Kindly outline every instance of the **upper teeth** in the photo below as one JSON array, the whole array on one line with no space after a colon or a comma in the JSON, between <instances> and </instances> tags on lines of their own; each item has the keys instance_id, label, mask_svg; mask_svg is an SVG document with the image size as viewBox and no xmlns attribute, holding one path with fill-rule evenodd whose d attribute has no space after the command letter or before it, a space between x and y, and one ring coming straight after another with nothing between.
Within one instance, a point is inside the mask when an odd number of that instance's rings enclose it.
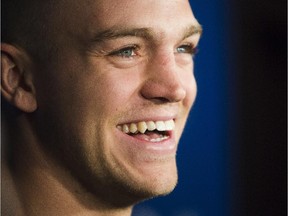
<instances>
[{"instance_id":1,"label":"upper teeth","mask_svg":"<svg viewBox=\"0 0 288 216\"><path fill-rule=\"evenodd\" d=\"M160 131L170 131L174 129L175 125L174 120L170 119L172 120L164 121L155 121L157 122L151 121L147 121L149 122L142 121L140 122L127 124L119 125L116 127L125 133L132 133L134 134L139 132L143 134L148 130L149 131L157 130Z\"/></svg>"}]
</instances>

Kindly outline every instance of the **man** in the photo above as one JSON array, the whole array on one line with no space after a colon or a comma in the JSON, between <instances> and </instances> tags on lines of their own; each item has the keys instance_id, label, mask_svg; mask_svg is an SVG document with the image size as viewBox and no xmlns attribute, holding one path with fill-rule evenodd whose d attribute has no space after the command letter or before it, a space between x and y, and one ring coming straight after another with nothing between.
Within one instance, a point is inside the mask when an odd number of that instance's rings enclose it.
<instances>
[{"instance_id":1,"label":"man","mask_svg":"<svg viewBox=\"0 0 288 216\"><path fill-rule=\"evenodd\" d=\"M3 109L3 117L6 121L3 129L5 133L3 140L3 170L11 176L7 190L15 191L13 211L18 215L86 215L114 215L121 216L130 215L135 204L146 199L167 194L173 190L177 182L177 171L175 159L177 145L184 127L188 114L196 95L196 85L193 73L193 57L202 29L193 15L187 0L120 0L116 1L110 0L48 0L44 1L30 0L23 1L3 0L3 16L1 68L2 68L1 87L2 98L11 106Z\"/></svg>"}]
</instances>

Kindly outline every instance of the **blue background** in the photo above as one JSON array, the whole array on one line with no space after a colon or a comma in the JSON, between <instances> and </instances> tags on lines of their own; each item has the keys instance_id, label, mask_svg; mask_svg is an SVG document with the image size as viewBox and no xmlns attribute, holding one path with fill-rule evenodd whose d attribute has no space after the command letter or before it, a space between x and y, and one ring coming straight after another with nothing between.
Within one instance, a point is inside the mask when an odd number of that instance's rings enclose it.
<instances>
[{"instance_id":1,"label":"blue background","mask_svg":"<svg viewBox=\"0 0 288 216\"><path fill-rule=\"evenodd\" d=\"M229 175L232 162L230 158L231 144L230 142L232 134L229 133L229 127L233 127L231 120L235 115L231 112L236 109L231 109L235 101L233 94L235 85L233 85L234 75L228 70L229 66L229 56L227 47L229 46L229 23L227 20L231 19L223 6L223 0L203 0L199 1L190 1L195 16L203 27L204 32L199 45L199 52L195 58L195 74L198 86L198 95L179 146L177 157L179 176L179 181L178 185L172 194L145 202L135 207L133 216L140 216L228 216L231 208L230 199L231 176ZM233 124L236 124L237 119L233 119Z\"/></svg>"}]
</instances>

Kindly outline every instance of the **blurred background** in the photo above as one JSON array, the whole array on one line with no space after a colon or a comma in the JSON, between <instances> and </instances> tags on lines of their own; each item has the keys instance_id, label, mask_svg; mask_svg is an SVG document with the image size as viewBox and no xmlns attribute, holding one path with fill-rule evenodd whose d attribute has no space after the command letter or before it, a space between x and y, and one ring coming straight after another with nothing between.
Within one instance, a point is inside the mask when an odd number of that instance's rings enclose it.
<instances>
[{"instance_id":1,"label":"blurred background","mask_svg":"<svg viewBox=\"0 0 288 216\"><path fill-rule=\"evenodd\" d=\"M204 28L204 33L199 46L200 51L195 58L195 74L198 84L198 95L179 147L178 154L179 183L174 192L168 196L158 198L139 204L134 210L133 216L287 216L287 205L287 92L287 0L240 0L236 1L222 0L190 0L195 15Z\"/></svg>"}]
</instances>

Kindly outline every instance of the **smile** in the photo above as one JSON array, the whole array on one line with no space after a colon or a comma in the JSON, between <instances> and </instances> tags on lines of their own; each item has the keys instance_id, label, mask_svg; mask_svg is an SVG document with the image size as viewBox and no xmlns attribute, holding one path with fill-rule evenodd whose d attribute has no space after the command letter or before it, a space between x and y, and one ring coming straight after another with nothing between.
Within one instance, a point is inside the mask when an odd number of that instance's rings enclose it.
<instances>
[{"instance_id":1,"label":"smile","mask_svg":"<svg viewBox=\"0 0 288 216\"><path fill-rule=\"evenodd\" d=\"M174 129L175 128L175 124L173 119L165 121L143 121L118 125L117 128L124 133L134 137L140 139L151 142L160 142L169 139L171 133Z\"/></svg>"},{"instance_id":2,"label":"smile","mask_svg":"<svg viewBox=\"0 0 288 216\"><path fill-rule=\"evenodd\" d=\"M147 122L143 121L136 123L132 123L120 125L117 126L118 129L127 134L131 133L132 134L142 133L143 134L147 131L155 131L153 130L162 131L170 131L174 129L175 125L174 120L170 119L172 120L164 121L159 121L153 122L155 121L149 121Z\"/></svg>"}]
</instances>

